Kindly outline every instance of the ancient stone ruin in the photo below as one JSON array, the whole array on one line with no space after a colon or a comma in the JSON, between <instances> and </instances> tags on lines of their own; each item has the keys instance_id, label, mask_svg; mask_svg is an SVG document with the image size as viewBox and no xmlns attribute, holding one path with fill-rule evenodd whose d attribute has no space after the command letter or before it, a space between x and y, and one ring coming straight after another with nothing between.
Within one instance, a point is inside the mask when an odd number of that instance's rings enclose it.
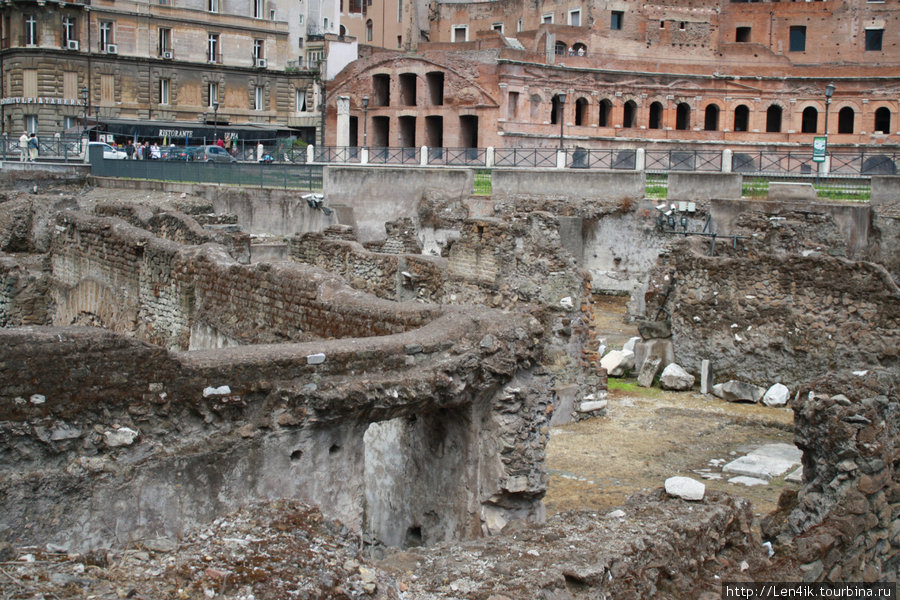
<instances>
[{"instance_id":1,"label":"ancient stone ruin","mask_svg":"<svg viewBox=\"0 0 900 600\"><path fill-rule=\"evenodd\" d=\"M0 527L0 560L13 559L23 581L72 581L81 594L111 594L125 576L136 596L165 597L281 598L285 597L470 598L719 598L721 581L896 581L900 564L900 497L896 459L900 294L896 282L897 259L886 244L898 234L895 199L852 210L820 204L697 202L696 221L711 217L722 238L669 234L657 226L653 203L615 197L580 200L564 194L466 198L430 189L403 199L404 211L380 223L385 235L376 240L364 205L332 204L341 222L326 223L310 208L309 229L283 233L283 260L260 260L253 225L238 192L198 189L196 195L170 193L164 202L121 202L68 187L42 195L11 187L0 204ZM764 387L777 382L791 390L795 442L803 453L803 486L782 496L778 511L756 524L749 502L715 491L691 501L657 490L639 494L612 512L544 514L550 425L604 414L607 378L594 325L596 291L620 292L629 286L641 336L630 344L635 376L648 360L655 365L647 385L671 362L700 385L731 380Z\"/></svg>"}]
</instances>

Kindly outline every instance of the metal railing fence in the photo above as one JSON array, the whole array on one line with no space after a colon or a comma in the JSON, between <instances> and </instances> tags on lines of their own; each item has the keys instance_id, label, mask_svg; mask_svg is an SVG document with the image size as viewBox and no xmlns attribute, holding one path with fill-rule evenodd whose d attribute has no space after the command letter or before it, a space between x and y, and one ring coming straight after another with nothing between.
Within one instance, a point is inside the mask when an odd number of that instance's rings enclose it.
<instances>
[{"instance_id":1,"label":"metal railing fence","mask_svg":"<svg viewBox=\"0 0 900 600\"><path fill-rule=\"evenodd\" d=\"M310 191L319 191L323 188L322 180L323 166L319 164L266 163L246 162L227 163L155 160L120 160L102 159L92 164L91 173L96 176L141 179L195 183L207 183L224 184L249 187L292 189Z\"/></svg>"}]
</instances>

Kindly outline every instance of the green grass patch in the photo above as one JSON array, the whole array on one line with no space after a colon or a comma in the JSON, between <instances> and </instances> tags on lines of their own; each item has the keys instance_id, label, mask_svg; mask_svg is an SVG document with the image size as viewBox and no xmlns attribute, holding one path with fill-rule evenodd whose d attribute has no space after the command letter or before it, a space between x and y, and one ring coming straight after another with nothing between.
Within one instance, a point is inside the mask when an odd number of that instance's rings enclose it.
<instances>
[{"instance_id":1,"label":"green grass patch","mask_svg":"<svg viewBox=\"0 0 900 600\"><path fill-rule=\"evenodd\" d=\"M609 377L607 381L607 389L610 391L619 391L631 394L647 397L656 397L660 395L661 390L654 388L645 388L637 385L636 379L628 378L617 378Z\"/></svg>"},{"instance_id":2,"label":"green grass patch","mask_svg":"<svg viewBox=\"0 0 900 600\"><path fill-rule=\"evenodd\" d=\"M492 191L491 176L491 169L479 169L475 171L474 185L474 189L473 193L476 195L490 195Z\"/></svg>"}]
</instances>

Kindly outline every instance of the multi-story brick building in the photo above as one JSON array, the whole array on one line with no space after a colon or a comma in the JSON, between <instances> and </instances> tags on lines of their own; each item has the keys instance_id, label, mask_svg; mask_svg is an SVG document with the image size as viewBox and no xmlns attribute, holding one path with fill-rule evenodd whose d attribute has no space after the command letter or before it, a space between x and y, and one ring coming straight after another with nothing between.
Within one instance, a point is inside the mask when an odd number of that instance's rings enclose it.
<instances>
[{"instance_id":1,"label":"multi-story brick building","mask_svg":"<svg viewBox=\"0 0 900 600\"><path fill-rule=\"evenodd\" d=\"M900 30L894 28L900 7L891 1L833 0L814 2L758 2L663 0L650 4L633 0L526 3L500 0L487 2L438 2L432 5L430 43L421 43L416 54L377 52L355 64L331 86L328 109L333 122L336 96L349 96L351 143L363 144L362 134L367 131L369 145L414 146L439 144L445 146L552 147L564 136L567 146L632 147L649 143L698 147L809 148L815 137L828 133L830 147L863 148L897 146L900 127ZM431 92L440 79L442 95ZM367 96L371 102L364 110L362 99Z\"/></svg>"},{"instance_id":2,"label":"multi-story brick building","mask_svg":"<svg viewBox=\"0 0 900 600\"><path fill-rule=\"evenodd\" d=\"M225 138L248 139L294 134L313 142L320 108L312 102L319 72L295 62L288 64L297 54L289 42L289 26L279 4L265 0L91 0L73 3L50 0L13 0L0 7L0 67L2 95L0 118L3 133L17 135L24 129L46 136L99 123L99 128L117 135L150 138L211 139L214 131Z\"/></svg>"}]
</instances>

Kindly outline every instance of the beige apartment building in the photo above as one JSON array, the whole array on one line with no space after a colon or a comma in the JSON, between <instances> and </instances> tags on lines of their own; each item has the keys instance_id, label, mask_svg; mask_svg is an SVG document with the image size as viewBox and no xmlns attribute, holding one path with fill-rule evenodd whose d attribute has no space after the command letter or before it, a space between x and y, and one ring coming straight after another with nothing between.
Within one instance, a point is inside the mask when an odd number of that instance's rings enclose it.
<instances>
[{"instance_id":1,"label":"beige apartment building","mask_svg":"<svg viewBox=\"0 0 900 600\"><path fill-rule=\"evenodd\" d=\"M268 0L92 0L71 3L48 0L14 0L0 6L0 123L4 135L17 137L23 130L36 132L42 137L89 128L114 136L175 139L178 143L217 136L233 139L264 139L294 135L312 143L321 124L318 71L295 60L297 54L289 43L289 27L278 3Z\"/></svg>"}]
</instances>

